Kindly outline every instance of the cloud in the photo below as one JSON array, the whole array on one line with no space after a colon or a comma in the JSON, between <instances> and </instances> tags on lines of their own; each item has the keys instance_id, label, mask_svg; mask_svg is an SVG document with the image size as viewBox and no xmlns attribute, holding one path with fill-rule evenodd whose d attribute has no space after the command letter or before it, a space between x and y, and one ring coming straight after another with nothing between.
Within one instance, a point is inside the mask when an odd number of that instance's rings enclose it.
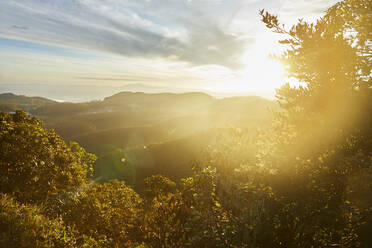
<instances>
[{"instance_id":1,"label":"cloud","mask_svg":"<svg viewBox=\"0 0 372 248\"><path fill-rule=\"evenodd\" d=\"M163 0L151 1L139 0L135 1L117 0L60 0L56 1L48 0L15 0L15 1L0 1L0 36L18 39L24 39L44 43L101 51L130 57L151 58L162 58L187 62L193 65L218 64L232 68L239 68L239 57L250 43L254 43L254 39L243 39L220 26L218 17L208 13L217 12L226 5L222 0L196 0L192 1L182 0Z\"/></svg>"},{"instance_id":2,"label":"cloud","mask_svg":"<svg viewBox=\"0 0 372 248\"><path fill-rule=\"evenodd\" d=\"M313 20L324 14L327 9L331 6L340 1L341 0L285 0L280 0L281 8L279 13L289 19L296 20L299 18L307 18Z\"/></svg>"}]
</instances>

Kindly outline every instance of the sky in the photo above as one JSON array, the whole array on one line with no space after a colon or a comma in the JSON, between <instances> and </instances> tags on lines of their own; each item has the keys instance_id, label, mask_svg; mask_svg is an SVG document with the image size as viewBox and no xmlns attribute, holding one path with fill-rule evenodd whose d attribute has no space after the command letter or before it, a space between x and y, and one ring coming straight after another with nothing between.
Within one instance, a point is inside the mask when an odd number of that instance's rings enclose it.
<instances>
[{"instance_id":1,"label":"sky","mask_svg":"<svg viewBox=\"0 0 372 248\"><path fill-rule=\"evenodd\" d=\"M264 9L278 15L281 21L288 26L294 24L299 17L312 21L322 15L326 9L334 4L337 0L0 0L0 92L11 91L19 94L38 95L66 100L87 100L98 99L120 90L126 84L140 84L156 87L211 91L216 92L255 93L274 92L274 89L285 83L287 79L283 78L283 66L268 58L268 54L278 54L283 50L277 42L280 37L272 33L261 23L258 11Z\"/></svg>"}]
</instances>

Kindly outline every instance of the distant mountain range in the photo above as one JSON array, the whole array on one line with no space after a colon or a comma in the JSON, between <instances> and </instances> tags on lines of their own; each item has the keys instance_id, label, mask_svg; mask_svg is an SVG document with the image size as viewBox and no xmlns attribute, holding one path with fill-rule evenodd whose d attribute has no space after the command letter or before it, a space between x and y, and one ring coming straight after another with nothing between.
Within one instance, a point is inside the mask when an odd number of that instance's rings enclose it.
<instances>
[{"instance_id":1,"label":"distant mountain range","mask_svg":"<svg viewBox=\"0 0 372 248\"><path fill-rule=\"evenodd\" d=\"M179 93L158 93L130 92L126 91L112 95L101 100L81 103L59 102L40 97L30 97L17 95L10 93L0 94L0 111L11 112L20 109L25 111L44 120L47 126L54 128L65 138L72 138L78 135L93 133L114 129L130 131L126 128L139 127L143 130L151 130L143 127L150 125L161 134L176 133L188 134L200 130L231 125L245 126L265 122L271 118L268 109L273 108L277 109L278 105L274 102L258 96L231 97L218 99L207 94L199 92ZM162 126L167 128L159 128L158 123Z\"/></svg>"},{"instance_id":2,"label":"distant mountain range","mask_svg":"<svg viewBox=\"0 0 372 248\"><path fill-rule=\"evenodd\" d=\"M263 97L269 99L273 99L273 94L269 92L220 92L194 88L196 89L184 88L178 88L166 87L152 86L145 84L139 83L135 83L133 84L129 84L121 87L119 88L123 91L135 92L154 93L184 93L201 92L217 98L221 98L239 96L255 96L255 95Z\"/></svg>"},{"instance_id":3,"label":"distant mountain range","mask_svg":"<svg viewBox=\"0 0 372 248\"><path fill-rule=\"evenodd\" d=\"M124 91L131 92L158 93L176 93L199 92L206 93L214 97L219 98L237 96L242 96L257 95L269 99L273 99L273 93L269 92L217 92L200 89L155 86L139 83L133 83L120 86L100 85L64 85L28 84L0 84L0 92L12 92L16 94L24 94L28 96L43 96L56 101L73 102L84 102L94 100L101 100L108 96Z\"/></svg>"},{"instance_id":4,"label":"distant mountain range","mask_svg":"<svg viewBox=\"0 0 372 248\"><path fill-rule=\"evenodd\" d=\"M271 103L271 101L261 97L255 96L243 96L227 97L220 99L203 92L169 93L165 93L153 86L152 91L159 90L161 93L154 93L130 91L129 89L133 89L142 87L146 88L146 85L136 84L128 85L128 91L123 91L107 97L102 100L98 101L76 103L70 102L61 102L42 97L31 97L23 95L18 95L11 93L6 93L0 94L0 110L9 112L18 109L22 109L38 116L72 115L77 114L87 113L110 112L128 110L134 111L143 108L162 108L178 110L183 109L190 111L198 110L201 111L203 106L214 103L223 108L233 105L246 103L254 100L260 102Z\"/></svg>"}]
</instances>

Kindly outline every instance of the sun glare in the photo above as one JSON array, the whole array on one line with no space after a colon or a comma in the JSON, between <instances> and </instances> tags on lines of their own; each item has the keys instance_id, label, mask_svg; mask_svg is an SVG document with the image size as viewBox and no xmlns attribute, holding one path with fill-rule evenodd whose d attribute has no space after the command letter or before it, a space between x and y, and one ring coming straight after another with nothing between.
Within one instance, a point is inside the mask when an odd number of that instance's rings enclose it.
<instances>
[{"instance_id":1,"label":"sun glare","mask_svg":"<svg viewBox=\"0 0 372 248\"><path fill-rule=\"evenodd\" d=\"M244 70L241 71L244 83L243 88L247 88L252 89L263 91L272 91L277 88L284 84L284 66L280 62L275 60L264 55L260 52L250 52L243 55L242 60L244 64Z\"/></svg>"},{"instance_id":2,"label":"sun glare","mask_svg":"<svg viewBox=\"0 0 372 248\"><path fill-rule=\"evenodd\" d=\"M278 61L274 59L270 58L268 53L263 51L263 49L252 49L242 55L241 60L243 68L235 72L235 80L230 80L230 83L221 88L220 91L230 92L245 93L274 93L275 89L279 88L289 80L285 78L285 70L284 66Z\"/></svg>"}]
</instances>

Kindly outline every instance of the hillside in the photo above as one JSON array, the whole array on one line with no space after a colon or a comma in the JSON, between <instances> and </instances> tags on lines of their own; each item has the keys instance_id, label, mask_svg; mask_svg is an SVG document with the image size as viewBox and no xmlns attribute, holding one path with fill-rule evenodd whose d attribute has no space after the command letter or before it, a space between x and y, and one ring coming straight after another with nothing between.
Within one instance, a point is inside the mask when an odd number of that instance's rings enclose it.
<instances>
[{"instance_id":1,"label":"hillside","mask_svg":"<svg viewBox=\"0 0 372 248\"><path fill-rule=\"evenodd\" d=\"M1 94L0 95L0 101L3 102L19 104L40 105L38 106L43 105L49 104L56 103L55 101L42 97L30 97L22 95L16 95L12 93L3 93Z\"/></svg>"},{"instance_id":2,"label":"hillside","mask_svg":"<svg viewBox=\"0 0 372 248\"><path fill-rule=\"evenodd\" d=\"M159 174L166 176L175 181L177 181L183 177L191 175L193 162L201 157L203 149L209 144L214 142L216 130L209 130L209 132L202 132L185 137L168 141L139 146L127 149L116 149L100 157L95 164L95 177L103 181L109 180L115 178L124 180L130 185L134 187L137 191L142 192L143 188L143 179L152 175Z\"/></svg>"},{"instance_id":3,"label":"hillside","mask_svg":"<svg viewBox=\"0 0 372 248\"><path fill-rule=\"evenodd\" d=\"M78 103L60 103L41 98L30 98L23 96L8 95L8 104L15 102L23 104L34 115L42 119L46 127L55 129L66 141L76 141L84 147L87 151L98 155L100 159L96 163L96 177L105 180L116 178L124 179L136 187L143 187L137 183L147 176L154 174L163 174L175 180L190 174L190 166L185 166L198 155L203 148L212 143L216 135L216 130L230 126L245 128L265 127L270 125L272 116L269 109L278 109L277 104L264 98L253 96L218 99L203 93L185 93L181 94L167 93L150 94L139 92L120 92L101 101ZM130 167L120 167L122 158L128 156ZM133 171L127 168L135 168L136 174L133 178ZM40 105L33 105L36 101Z\"/></svg>"},{"instance_id":4,"label":"hillside","mask_svg":"<svg viewBox=\"0 0 372 248\"><path fill-rule=\"evenodd\" d=\"M53 128L65 138L70 140L82 136L94 135L98 132L110 130L111 133L116 131L110 129L117 129L119 132L123 128L143 126L165 126L160 129L167 128L166 133L197 131L212 127L218 127L230 125L242 125L261 124L267 122L271 117L267 110L270 108L277 108L276 103L260 97L252 96L217 99L203 93L188 93L178 94L170 93L148 94L139 92L135 93L131 92L122 92L109 97L101 101L78 103L56 103L42 106L30 112L43 120L48 128Z\"/></svg>"},{"instance_id":5,"label":"hillside","mask_svg":"<svg viewBox=\"0 0 372 248\"><path fill-rule=\"evenodd\" d=\"M46 98L40 97L30 97L22 95L16 95L12 93L4 93L0 94L0 111L10 112L15 110L20 109L27 111L32 111L42 106L48 105L56 103L55 101Z\"/></svg>"}]
</instances>

